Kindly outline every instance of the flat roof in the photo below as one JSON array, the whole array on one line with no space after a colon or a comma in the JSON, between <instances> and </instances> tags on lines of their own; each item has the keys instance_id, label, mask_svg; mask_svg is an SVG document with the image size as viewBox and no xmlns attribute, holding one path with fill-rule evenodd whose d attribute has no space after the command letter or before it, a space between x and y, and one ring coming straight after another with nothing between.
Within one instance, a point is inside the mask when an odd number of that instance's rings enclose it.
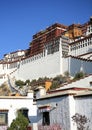
<instances>
[{"instance_id":1,"label":"flat roof","mask_svg":"<svg viewBox=\"0 0 92 130\"><path fill-rule=\"evenodd\" d=\"M86 91L82 93L76 93L78 94L74 95L74 97L78 97L87 96L92 96L92 91Z\"/></svg>"},{"instance_id":2,"label":"flat roof","mask_svg":"<svg viewBox=\"0 0 92 130\"><path fill-rule=\"evenodd\" d=\"M26 96L0 96L0 99L28 99L29 98L30 100L30 97Z\"/></svg>"},{"instance_id":3,"label":"flat roof","mask_svg":"<svg viewBox=\"0 0 92 130\"><path fill-rule=\"evenodd\" d=\"M68 90L66 91L54 92L55 93L47 94L46 95L39 97L41 98L37 98L37 100L41 100L45 99L58 97L71 95L75 95L76 93L76 91L72 90Z\"/></svg>"},{"instance_id":4,"label":"flat roof","mask_svg":"<svg viewBox=\"0 0 92 130\"><path fill-rule=\"evenodd\" d=\"M37 99L35 100L42 100L46 99L59 97L73 95L74 97L83 96L87 96L92 95L92 90L79 90L81 91L75 90L65 90L67 91L62 91L58 92L60 91L48 94L45 95L40 97Z\"/></svg>"}]
</instances>

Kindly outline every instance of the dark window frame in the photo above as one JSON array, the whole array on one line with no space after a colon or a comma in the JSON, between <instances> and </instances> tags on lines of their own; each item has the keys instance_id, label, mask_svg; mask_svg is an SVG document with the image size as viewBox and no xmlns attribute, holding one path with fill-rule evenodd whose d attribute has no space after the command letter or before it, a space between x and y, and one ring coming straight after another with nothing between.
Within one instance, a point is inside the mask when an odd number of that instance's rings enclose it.
<instances>
[{"instance_id":1,"label":"dark window frame","mask_svg":"<svg viewBox=\"0 0 92 130\"><path fill-rule=\"evenodd\" d=\"M0 120L0 126L3 125L7 125L8 123L8 111L4 111L6 112L2 111L4 112L0 111L0 117L1 115ZM2 118L3 118L3 119L2 120Z\"/></svg>"},{"instance_id":2,"label":"dark window frame","mask_svg":"<svg viewBox=\"0 0 92 130\"><path fill-rule=\"evenodd\" d=\"M50 125L50 117L49 112L43 112L43 117L42 120L43 118L42 123L43 126L48 125Z\"/></svg>"}]
</instances>

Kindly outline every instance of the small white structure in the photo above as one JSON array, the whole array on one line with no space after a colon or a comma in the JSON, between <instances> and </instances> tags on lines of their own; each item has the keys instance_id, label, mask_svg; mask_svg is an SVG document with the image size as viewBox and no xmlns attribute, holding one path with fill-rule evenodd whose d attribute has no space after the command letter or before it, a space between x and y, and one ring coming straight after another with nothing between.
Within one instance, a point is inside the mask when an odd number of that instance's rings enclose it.
<instances>
[{"instance_id":1,"label":"small white structure","mask_svg":"<svg viewBox=\"0 0 92 130\"><path fill-rule=\"evenodd\" d=\"M4 55L4 61L9 61L7 62L12 61L18 60L25 57L25 51L23 50L20 50L7 54Z\"/></svg>"},{"instance_id":2,"label":"small white structure","mask_svg":"<svg viewBox=\"0 0 92 130\"><path fill-rule=\"evenodd\" d=\"M28 112L28 117L31 123L35 123L36 119L37 113L36 105L34 105L33 100L33 93L34 92L30 91L27 96L0 96L0 130L4 130L2 129L6 130L7 127L10 126L10 125L14 118L15 120L17 113L17 111L21 109L25 111L26 109Z\"/></svg>"}]
</instances>

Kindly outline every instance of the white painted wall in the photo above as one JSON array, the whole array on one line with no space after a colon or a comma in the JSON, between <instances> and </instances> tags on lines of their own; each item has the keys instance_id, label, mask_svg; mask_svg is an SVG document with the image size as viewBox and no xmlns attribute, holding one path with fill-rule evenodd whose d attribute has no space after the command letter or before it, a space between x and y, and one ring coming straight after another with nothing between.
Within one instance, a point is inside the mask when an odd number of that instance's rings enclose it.
<instances>
[{"instance_id":1,"label":"white painted wall","mask_svg":"<svg viewBox=\"0 0 92 130\"><path fill-rule=\"evenodd\" d=\"M77 114L78 112L80 115L84 115L91 121L87 123L87 126L89 126L89 129L87 130L92 130L92 95L90 96L76 97L75 98L75 103L76 101L75 106L76 110L75 108Z\"/></svg>"},{"instance_id":2,"label":"white painted wall","mask_svg":"<svg viewBox=\"0 0 92 130\"><path fill-rule=\"evenodd\" d=\"M24 80L28 79L32 80L33 79L38 79L40 77L53 77L60 74L60 67L63 67L61 66L60 65L60 52L56 52L56 53L48 55L49 56L42 57L36 60L31 61L24 64L20 64L20 68L14 73L12 75L16 76L16 78L20 79L24 79Z\"/></svg>"},{"instance_id":3,"label":"white painted wall","mask_svg":"<svg viewBox=\"0 0 92 130\"><path fill-rule=\"evenodd\" d=\"M92 61L88 61L84 60L86 61L74 58L70 58L70 75L73 75L77 73L78 71L79 73L82 66L82 68L84 73L88 74L92 74Z\"/></svg>"},{"instance_id":4,"label":"white painted wall","mask_svg":"<svg viewBox=\"0 0 92 130\"><path fill-rule=\"evenodd\" d=\"M63 63L63 66L62 64L63 70L62 68L63 72L61 73L63 73L68 70L69 74L72 76L74 76L78 71L79 73L82 67L83 72L87 74L92 74L92 61L91 60L89 61L75 58L71 57L66 57L68 58L64 58L62 59Z\"/></svg>"},{"instance_id":5,"label":"white painted wall","mask_svg":"<svg viewBox=\"0 0 92 130\"><path fill-rule=\"evenodd\" d=\"M70 72L70 71L69 58L62 58L62 73L63 75L66 71Z\"/></svg>"},{"instance_id":6,"label":"white painted wall","mask_svg":"<svg viewBox=\"0 0 92 130\"><path fill-rule=\"evenodd\" d=\"M73 95L70 95L69 98L69 115L70 121L69 119L70 125L70 130L76 130L76 125L73 123L72 118L75 114L76 109L75 105L75 101ZM78 106L77 105L77 107L78 107Z\"/></svg>"},{"instance_id":7,"label":"white painted wall","mask_svg":"<svg viewBox=\"0 0 92 130\"><path fill-rule=\"evenodd\" d=\"M38 107L40 105L49 104L53 107L52 108L55 106L57 107L55 108L50 111L50 125L57 124L59 124L61 126L62 130L70 130L70 117L69 113L70 115L69 108L69 97L67 96L63 96L61 97L53 98L41 100L38 100L37 103ZM42 125L42 113L39 113L39 110L38 112L38 125ZM57 102L57 106L56 105ZM72 130L74 130L73 128Z\"/></svg>"},{"instance_id":8,"label":"white painted wall","mask_svg":"<svg viewBox=\"0 0 92 130\"><path fill-rule=\"evenodd\" d=\"M60 125L62 129L63 130L77 130L77 128L76 124L72 119L73 116L77 113L81 114L79 115L84 115L91 121L86 125L89 125L89 130L91 130L92 128L92 96L72 96L74 95L62 96L62 95L59 97L54 97L54 98L52 97L48 99L47 97L47 99L37 100L38 112L38 125L40 126L42 125L42 121L43 115L42 117L42 112L39 112L39 106L49 104L52 106L55 106L56 102L57 104L56 108L53 109L49 111L50 115L50 125L55 124L60 124Z\"/></svg>"}]
</instances>

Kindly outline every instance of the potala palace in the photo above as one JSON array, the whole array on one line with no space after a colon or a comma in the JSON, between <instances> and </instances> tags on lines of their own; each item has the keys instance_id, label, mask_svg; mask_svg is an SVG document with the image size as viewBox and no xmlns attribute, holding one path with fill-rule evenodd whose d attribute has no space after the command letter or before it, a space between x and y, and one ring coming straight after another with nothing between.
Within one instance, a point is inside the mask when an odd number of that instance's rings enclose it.
<instances>
[{"instance_id":1,"label":"potala palace","mask_svg":"<svg viewBox=\"0 0 92 130\"><path fill-rule=\"evenodd\" d=\"M89 18L91 19L87 22L81 25L82 24L73 24L69 26L67 26L57 23L54 24L44 30L39 32L34 35L33 34L33 39L30 43L30 47L26 50L18 50L14 52L10 52L9 54L5 54L3 59L0 60L0 84L7 80L8 76L12 78L25 80L30 79L30 80L34 79L38 79L40 77L53 77L57 75L64 74L67 70L72 77L76 72L78 72L81 70L88 74L92 73L92 18Z\"/></svg>"},{"instance_id":2,"label":"potala palace","mask_svg":"<svg viewBox=\"0 0 92 130\"><path fill-rule=\"evenodd\" d=\"M0 85L5 82L13 86L14 80L24 80L22 81L37 79L40 77L54 77L58 75L64 75L66 71L70 73L68 74L72 77L78 72L82 71L82 72L86 73L86 76L76 81L68 82L61 84L58 88L48 91L44 87L40 86L35 90L35 101L34 98L34 90L28 90L26 95L18 95L0 96L0 130L6 130L11 125L12 121L16 118L18 110L22 110L26 115L30 121L29 126L30 126L28 130L77 130L78 128L77 123L73 122L72 117L79 114L87 117L88 121L83 124L83 130L92 130L92 17L90 17L89 21L83 24L72 24L68 26L62 24L56 23L45 29L33 35L33 38L28 49L24 50L18 50L4 55L3 59L0 60ZM19 128L15 130L20 130Z\"/></svg>"}]
</instances>

